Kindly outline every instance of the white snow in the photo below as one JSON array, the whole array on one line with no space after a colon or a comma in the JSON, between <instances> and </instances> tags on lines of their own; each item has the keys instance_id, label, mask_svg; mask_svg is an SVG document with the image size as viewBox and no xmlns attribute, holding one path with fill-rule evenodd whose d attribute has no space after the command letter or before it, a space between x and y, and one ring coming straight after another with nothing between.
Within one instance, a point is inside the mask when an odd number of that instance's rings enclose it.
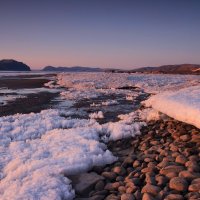
<instances>
[{"instance_id":1,"label":"white snow","mask_svg":"<svg viewBox=\"0 0 200 200\"><path fill-rule=\"evenodd\" d=\"M166 114L167 115L180 121L188 123L200 128L200 86L191 86L193 87L189 87L175 91L169 91L158 94L154 96L153 96L144 102L146 106L150 106L159 111Z\"/></svg>"},{"instance_id":2,"label":"white snow","mask_svg":"<svg viewBox=\"0 0 200 200\"><path fill-rule=\"evenodd\" d=\"M117 73L63 73L58 75L58 84L67 88L72 88L81 91L93 89L109 89L118 92L117 88L120 88L128 86L138 87L146 91L146 92L155 93L161 92L169 90L175 90L193 85L196 85L200 83L200 76L196 75L177 75L155 74L135 74L121 73L123 74ZM130 92L131 91L125 91Z\"/></svg>"},{"instance_id":3,"label":"white snow","mask_svg":"<svg viewBox=\"0 0 200 200\"><path fill-rule=\"evenodd\" d=\"M102 102L102 105L105 106L115 105L120 104L115 100L110 100Z\"/></svg>"},{"instance_id":4,"label":"white snow","mask_svg":"<svg viewBox=\"0 0 200 200\"><path fill-rule=\"evenodd\" d=\"M40 113L20 114L0 118L0 139L1 143L0 150L0 165L1 173L0 192L2 200L7 199L73 199L74 192L70 185L70 181L66 176L82 171L88 170L95 165L103 165L111 163L117 159L108 151L105 144L99 141L106 142L110 140L115 140L140 134L140 128L146 124L142 122L136 122L132 123L135 119L129 120L125 119L115 123L109 123L101 125L94 120L86 120L65 118L61 116L66 113L56 110L45 110Z\"/></svg>"},{"instance_id":5,"label":"white snow","mask_svg":"<svg viewBox=\"0 0 200 200\"><path fill-rule=\"evenodd\" d=\"M92 119L103 119L104 117L104 116L102 111L97 111L99 112L96 112L89 114L89 117Z\"/></svg>"},{"instance_id":6,"label":"white snow","mask_svg":"<svg viewBox=\"0 0 200 200\"><path fill-rule=\"evenodd\" d=\"M132 96L126 96L126 100L131 101L135 100L134 99L134 97Z\"/></svg>"},{"instance_id":7,"label":"white snow","mask_svg":"<svg viewBox=\"0 0 200 200\"><path fill-rule=\"evenodd\" d=\"M114 100L106 100L108 101L104 101L100 103L94 103L90 104L91 107L95 107L106 106L116 105L119 104L118 101Z\"/></svg>"}]
</instances>

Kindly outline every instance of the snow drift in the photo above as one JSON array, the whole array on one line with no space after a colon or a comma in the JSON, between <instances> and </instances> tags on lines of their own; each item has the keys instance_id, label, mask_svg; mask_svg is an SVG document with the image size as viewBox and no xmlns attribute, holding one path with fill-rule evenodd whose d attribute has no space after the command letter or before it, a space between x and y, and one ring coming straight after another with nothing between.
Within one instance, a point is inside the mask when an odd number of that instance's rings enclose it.
<instances>
[{"instance_id":1,"label":"snow drift","mask_svg":"<svg viewBox=\"0 0 200 200\"><path fill-rule=\"evenodd\" d=\"M154 96L153 96L144 102L146 106L150 106L155 109L173 118L186 123L191 124L197 127L198 128L200 128L200 86L194 86L175 91L169 91L158 94Z\"/></svg>"}]
</instances>

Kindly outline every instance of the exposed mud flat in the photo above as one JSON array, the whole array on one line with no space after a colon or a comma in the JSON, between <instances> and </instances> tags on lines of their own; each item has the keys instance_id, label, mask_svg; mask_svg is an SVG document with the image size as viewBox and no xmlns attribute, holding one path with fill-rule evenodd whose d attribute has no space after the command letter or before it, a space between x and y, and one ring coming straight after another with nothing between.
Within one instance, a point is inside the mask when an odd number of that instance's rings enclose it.
<instances>
[{"instance_id":1,"label":"exposed mud flat","mask_svg":"<svg viewBox=\"0 0 200 200\"><path fill-rule=\"evenodd\" d=\"M19 95L19 98L13 98L13 101L11 96L15 97L18 95L17 90L19 90L23 91L23 89L30 89L30 90L35 88L39 89L44 87L44 84L55 78L55 74L49 74L43 75L37 74L39 75L21 75L13 77L14 76L7 76L1 77L0 82L0 91L3 90L12 90L12 92L10 93L2 93L1 92L0 97L5 97L10 96L11 100L6 102L6 104L2 103L1 102L0 109L0 116L12 115L17 113L21 113L23 114L33 112L39 112L42 110L50 108L56 103L52 101L52 100L59 96L59 92L53 92L43 91L30 94L23 95ZM16 89L16 93L15 92Z\"/></svg>"}]
</instances>

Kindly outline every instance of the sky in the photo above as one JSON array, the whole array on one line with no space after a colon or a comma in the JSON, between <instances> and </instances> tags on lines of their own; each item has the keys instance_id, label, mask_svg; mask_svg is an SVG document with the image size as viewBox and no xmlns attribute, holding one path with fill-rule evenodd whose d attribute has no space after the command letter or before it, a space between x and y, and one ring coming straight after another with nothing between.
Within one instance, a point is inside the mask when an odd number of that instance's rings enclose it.
<instances>
[{"instance_id":1,"label":"sky","mask_svg":"<svg viewBox=\"0 0 200 200\"><path fill-rule=\"evenodd\" d=\"M78 66L101 67L105 68L112 67L125 69L129 69L146 66L158 66L166 64L176 64L187 63L200 64L200 0L31 0L0 0L0 59L15 59L25 63L34 69L38 69L48 65L55 66Z\"/></svg>"}]
</instances>

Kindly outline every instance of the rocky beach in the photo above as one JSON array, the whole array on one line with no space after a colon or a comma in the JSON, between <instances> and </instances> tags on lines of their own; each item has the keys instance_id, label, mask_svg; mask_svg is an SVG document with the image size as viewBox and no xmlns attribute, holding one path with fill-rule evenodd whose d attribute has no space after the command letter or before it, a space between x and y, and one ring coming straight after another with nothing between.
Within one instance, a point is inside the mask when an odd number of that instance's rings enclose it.
<instances>
[{"instance_id":1,"label":"rocky beach","mask_svg":"<svg viewBox=\"0 0 200 200\"><path fill-rule=\"evenodd\" d=\"M108 143L108 147L114 155L118 157L118 161L110 165L103 167L95 167L88 173L82 174L72 177L76 191L76 200L104 200L141 200L169 200L200 199L200 191L199 187L200 183L200 167L199 163L200 159L200 141L199 130L193 126L186 124L170 118L158 121L150 121L147 126L142 129L142 135L134 138L124 139ZM84 179L90 177L89 181L86 183ZM79 176L83 178L77 182L79 180Z\"/></svg>"}]
</instances>

